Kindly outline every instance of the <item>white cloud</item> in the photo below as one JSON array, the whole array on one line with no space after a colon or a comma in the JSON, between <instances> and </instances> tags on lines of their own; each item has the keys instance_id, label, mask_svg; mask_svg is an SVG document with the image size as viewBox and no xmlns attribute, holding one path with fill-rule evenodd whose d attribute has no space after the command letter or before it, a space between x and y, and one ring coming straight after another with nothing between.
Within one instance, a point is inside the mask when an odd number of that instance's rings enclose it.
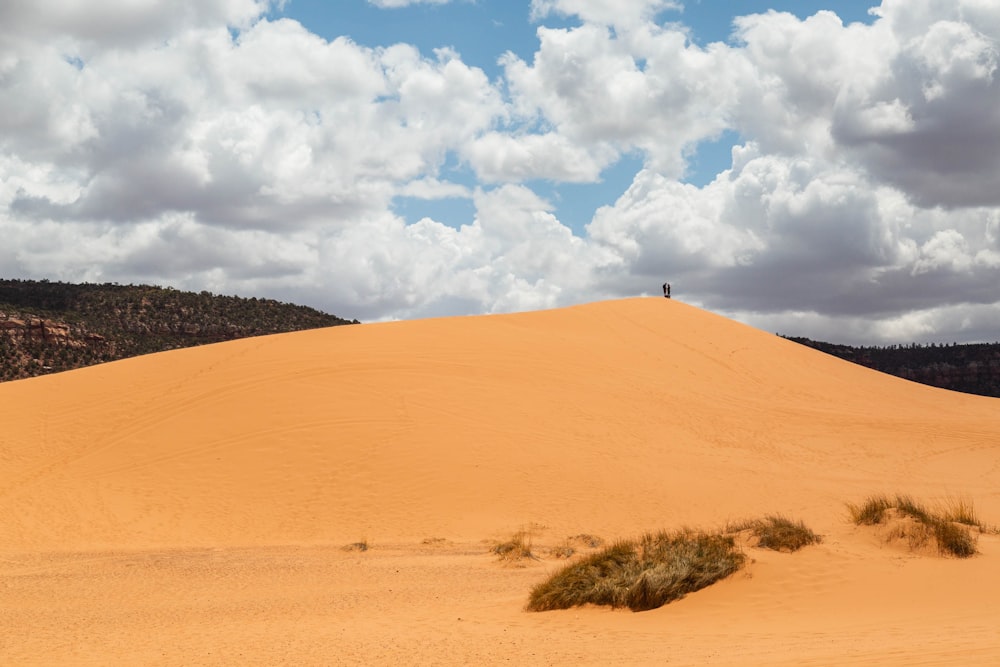
<instances>
[{"instance_id":1,"label":"white cloud","mask_svg":"<svg viewBox=\"0 0 1000 667\"><path fill-rule=\"evenodd\" d=\"M487 182L520 181L535 179L547 179L564 182L596 182L604 168L617 160L618 154L612 147L600 144L588 147L555 133L535 134L531 133L520 135L491 131L477 138L462 152L482 180Z\"/></svg>"},{"instance_id":2,"label":"white cloud","mask_svg":"<svg viewBox=\"0 0 1000 667\"><path fill-rule=\"evenodd\" d=\"M573 144L603 153L593 156L598 164L609 161L606 155L640 150L651 168L676 177L685 173L686 155L698 141L715 137L727 127L727 117L735 102L736 81L749 70L722 45L713 45L707 51L688 43L685 34L677 29L646 25L618 36L603 25L588 24L572 29L537 29L541 45L531 65L508 53L503 60L506 78L512 94L514 107L522 117L541 119Z\"/></svg>"},{"instance_id":3,"label":"white cloud","mask_svg":"<svg viewBox=\"0 0 1000 667\"><path fill-rule=\"evenodd\" d=\"M936 232L933 237L921 246L919 259L914 263L912 270L914 275L942 270L948 270L960 272L967 271L971 268L973 261L965 238L954 229L948 229Z\"/></svg>"},{"instance_id":4,"label":"white cloud","mask_svg":"<svg viewBox=\"0 0 1000 667\"><path fill-rule=\"evenodd\" d=\"M189 28L248 27L271 8L283 5L285 0L176 0L169 2L122 0L103 0L97 3L83 0L5 0L0 6L0 25L14 27L0 32L0 51L5 44L56 38L66 43L83 43L88 52L109 46L133 46L169 39Z\"/></svg>"},{"instance_id":5,"label":"white cloud","mask_svg":"<svg viewBox=\"0 0 1000 667\"><path fill-rule=\"evenodd\" d=\"M451 198L462 198L471 199L472 193L467 187L454 183L439 180L435 178L422 178L408 182L399 188L398 193L399 195L427 200L431 200Z\"/></svg>"},{"instance_id":6,"label":"white cloud","mask_svg":"<svg viewBox=\"0 0 1000 667\"><path fill-rule=\"evenodd\" d=\"M550 214L551 205L523 186L506 185L490 191L481 191L475 194L476 217L472 223L455 229L426 218L408 226L395 216L381 216L324 236L319 247L319 260L309 283L323 285L335 301L360 305L360 317L377 318L391 312L396 317L461 314L473 306L480 312L499 312L557 306L582 301L595 283L595 273L615 256L574 236Z\"/></svg>"},{"instance_id":7,"label":"white cloud","mask_svg":"<svg viewBox=\"0 0 1000 667\"><path fill-rule=\"evenodd\" d=\"M881 74L846 88L834 112L831 133L839 145L848 149L875 177L898 188L921 205L955 207L1000 204L1000 112L1000 90L997 86L999 8L986 17L981 4L973 2L899 4L887 1L881 11L885 25L878 30L894 27L891 56L880 61ZM982 22L968 22L974 16L982 16ZM914 25L916 18L923 18L923 26Z\"/></svg>"},{"instance_id":8,"label":"white cloud","mask_svg":"<svg viewBox=\"0 0 1000 667\"><path fill-rule=\"evenodd\" d=\"M541 20L554 13L564 15L579 16L583 21L610 26L634 25L652 20L658 13L667 10L678 10L682 8L681 3L671 0L531 0L531 15L534 20Z\"/></svg>"},{"instance_id":9,"label":"white cloud","mask_svg":"<svg viewBox=\"0 0 1000 667\"><path fill-rule=\"evenodd\" d=\"M493 122L502 109L499 97L480 70L469 67L445 50L432 60L423 59L414 48L402 45L383 50L366 49L342 38L327 43L291 21L260 22L232 41L227 31L194 31L159 49L126 54L116 50L94 57L81 71L66 64L53 49L39 48L33 67L0 92L13 105L37 67L46 67L63 78L60 90L44 90L38 101L49 113L28 114L0 138L0 143L15 155L76 165L79 197L71 203L48 200L41 191L23 189L13 204L25 214L117 221L149 220L166 211L190 211L204 224L280 229L320 221L348 220L362 211L385 209L395 186L436 172L448 150L456 150ZM51 102L62 95L66 106Z\"/></svg>"}]
</instances>

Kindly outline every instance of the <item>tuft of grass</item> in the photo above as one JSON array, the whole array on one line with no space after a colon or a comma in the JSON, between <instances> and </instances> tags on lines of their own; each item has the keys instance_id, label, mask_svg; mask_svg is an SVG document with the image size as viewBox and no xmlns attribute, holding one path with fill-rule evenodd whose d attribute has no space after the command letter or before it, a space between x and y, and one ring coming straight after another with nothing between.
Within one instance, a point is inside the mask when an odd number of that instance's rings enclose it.
<instances>
[{"instance_id":1,"label":"tuft of grass","mask_svg":"<svg viewBox=\"0 0 1000 667\"><path fill-rule=\"evenodd\" d=\"M565 559L572 557L576 552L575 548L567 542L567 543L553 547L549 552L551 557Z\"/></svg>"},{"instance_id":2,"label":"tuft of grass","mask_svg":"<svg viewBox=\"0 0 1000 667\"><path fill-rule=\"evenodd\" d=\"M764 548L780 551L794 552L806 546L820 542L822 538L811 530L801 521L794 521L780 515L768 515L762 520L756 522L752 529L754 534L758 539L758 546Z\"/></svg>"},{"instance_id":3,"label":"tuft of grass","mask_svg":"<svg viewBox=\"0 0 1000 667\"><path fill-rule=\"evenodd\" d=\"M917 523L916 527L908 530L898 526L889 537L907 537L911 548L921 547L933 535L940 553L953 555L960 558L967 558L977 553L976 540L969 527L984 530L984 525L977 517L971 502L963 500L953 502L940 512L933 512L907 495L897 494L892 501L885 495L871 496L861 505L847 504L853 523L860 525L874 525L884 522L888 511L894 509L898 516L909 517Z\"/></svg>"},{"instance_id":4,"label":"tuft of grass","mask_svg":"<svg viewBox=\"0 0 1000 667\"><path fill-rule=\"evenodd\" d=\"M347 551L358 551L363 552L369 550L369 545L366 540L349 544L342 547L342 550Z\"/></svg>"},{"instance_id":5,"label":"tuft of grass","mask_svg":"<svg viewBox=\"0 0 1000 667\"><path fill-rule=\"evenodd\" d=\"M886 511L894 506L892 502L885 494L880 494L871 496L858 506L848 502L847 506L852 520L857 525L876 525L882 523L885 518Z\"/></svg>"},{"instance_id":6,"label":"tuft of grass","mask_svg":"<svg viewBox=\"0 0 1000 667\"><path fill-rule=\"evenodd\" d=\"M971 501L960 498L948 502L942 512L942 518L948 521L961 524L968 526L977 528L985 532L987 529L984 523L979 519Z\"/></svg>"},{"instance_id":7,"label":"tuft of grass","mask_svg":"<svg viewBox=\"0 0 1000 667\"><path fill-rule=\"evenodd\" d=\"M531 534L526 531L521 530L514 534L509 540L497 543L492 547L491 551L497 555L501 561L514 562L526 559L537 559L532 550Z\"/></svg>"},{"instance_id":8,"label":"tuft of grass","mask_svg":"<svg viewBox=\"0 0 1000 667\"><path fill-rule=\"evenodd\" d=\"M822 537L807 527L803 521L794 521L781 515L768 515L762 519L750 519L727 523L724 532L728 534L735 534L748 530L757 540L757 547L780 551L794 552L806 546L822 542Z\"/></svg>"},{"instance_id":9,"label":"tuft of grass","mask_svg":"<svg viewBox=\"0 0 1000 667\"><path fill-rule=\"evenodd\" d=\"M968 526L950 521L941 520L934 523L933 528L939 551L943 553L949 553L960 558L969 558L977 553L976 543Z\"/></svg>"},{"instance_id":10,"label":"tuft of grass","mask_svg":"<svg viewBox=\"0 0 1000 667\"><path fill-rule=\"evenodd\" d=\"M893 507L901 514L912 518L925 525L932 525L936 519L934 515L925 507L917 502L911 497L907 495L897 494Z\"/></svg>"},{"instance_id":11,"label":"tuft of grass","mask_svg":"<svg viewBox=\"0 0 1000 667\"><path fill-rule=\"evenodd\" d=\"M605 543L602 538L589 534L579 534L566 538L563 544L550 548L549 555L555 558L569 558L576 554L579 549L593 549L601 546Z\"/></svg>"},{"instance_id":12,"label":"tuft of grass","mask_svg":"<svg viewBox=\"0 0 1000 667\"><path fill-rule=\"evenodd\" d=\"M568 543L588 548L596 548L604 545L604 540L596 535L586 534L578 534L567 539Z\"/></svg>"},{"instance_id":13,"label":"tuft of grass","mask_svg":"<svg viewBox=\"0 0 1000 667\"><path fill-rule=\"evenodd\" d=\"M728 576L742 567L746 557L736 546L734 535L683 530L675 533L663 532L645 535L637 540L620 541L565 567L532 589L527 607L530 612L569 608L587 603L641 611L657 608Z\"/></svg>"},{"instance_id":14,"label":"tuft of grass","mask_svg":"<svg viewBox=\"0 0 1000 667\"><path fill-rule=\"evenodd\" d=\"M898 539L906 539L909 549L914 550L922 548L934 535L934 530L932 526L918 521L912 521L908 523L899 522L891 528L886 537L886 542Z\"/></svg>"}]
</instances>

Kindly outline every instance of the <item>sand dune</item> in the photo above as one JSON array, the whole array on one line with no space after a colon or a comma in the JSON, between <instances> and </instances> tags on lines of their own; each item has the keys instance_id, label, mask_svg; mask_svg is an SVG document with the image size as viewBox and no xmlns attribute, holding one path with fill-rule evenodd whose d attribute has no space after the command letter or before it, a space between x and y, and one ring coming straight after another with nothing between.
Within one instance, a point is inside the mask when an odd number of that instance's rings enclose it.
<instances>
[{"instance_id":1,"label":"sand dune","mask_svg":"<svg viewBox=\"0 0 1000 667\"><path fill-rule=\"evenodd\" d=\"M482 664L509 661L524 664L862 664L993 664L1000 661L1000 539L984 534L978 556L964 561L907 553L846 522L844 504L878 491L904 491L932 503L964 496L987 522L1000 523L1000 401L917 385L851 364L672 300L648 297L521 314L364 325L249 339L133 359L0 386L0 663L277 664ZM794 556L754 550L748 570L662 609L639 614L590 608L530 615L522 610L529 588L561 564L547 557L515 569L497 564L485 542L529 527L539 552L570 535L589 532L610 539L685 525L711 526L774 511L801 518L827 539ZM341 551L342 544L365 540L373 547L365 553Z\"/></svg>"}]
</instances>

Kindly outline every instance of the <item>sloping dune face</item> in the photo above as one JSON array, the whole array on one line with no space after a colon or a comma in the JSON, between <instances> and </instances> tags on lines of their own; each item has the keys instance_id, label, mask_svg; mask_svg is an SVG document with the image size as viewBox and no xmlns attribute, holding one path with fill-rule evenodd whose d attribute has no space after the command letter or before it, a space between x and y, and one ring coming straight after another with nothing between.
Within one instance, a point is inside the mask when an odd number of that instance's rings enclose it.
<instances>
[{"instance_id":1,"label":"sloping dune face","mask_svg":"<svg viewBox=\"0 0 1000 667\"><path fill-rule=\"evenodd\" d=\"M929 503L970 500L985 523L1000 522L1000 401L928 388L871 371L674 301L647 297L544 312L354 326L252 339L156 355L0 386L0 664L312 665L357 664L1000 665L999 536L990 530L979 536L977 556L959 560L889 542L874 529L850 524L844 505L880 493L904 493ZM824 541L790 555L746 545L747 568L663 608L641 613L593 607L537 613L523 611L530 589L567 562L553 549L584 533L612 540L660 529L711 528L772 513L804 520ZM514 566L499 562L489 547L525 528L536 556ZM341 548L360 541L372 546L365 552Z\"/></svg>"},{"instance_id":2,"label":"sloping dune face","mask_svg":"<svg viewBox=\"0 0 1000 667\"><path fill-rule=\"evenodd\" d=\"M612 537L677 525L718 525L730 519L777 511L820 522L841 521L844 503L874 492L902 490L924 498L956 493L974 499L983 516L1000 516L996 478L1000 463L1000 407L996 400L942 391L876 373L672 300L645 298L597 303L553 311L353 326L258 338L166 353L0 386L0 530L8 550L52 550L341 543L360 539L406 541L435 536L471 540L538 522L569 534L586 531Z\"/></svg>"}]
</instances>

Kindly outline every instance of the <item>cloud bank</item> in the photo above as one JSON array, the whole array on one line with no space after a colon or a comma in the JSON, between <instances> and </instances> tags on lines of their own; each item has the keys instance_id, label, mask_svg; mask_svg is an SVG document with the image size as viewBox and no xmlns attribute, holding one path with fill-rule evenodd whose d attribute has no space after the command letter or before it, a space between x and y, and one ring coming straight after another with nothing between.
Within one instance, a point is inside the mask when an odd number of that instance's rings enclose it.
<instances>
[{"instance_id":1,"label":"cloud bank","mask_svg":"<svg viewBox=\"0 0 1000 667\"><path fill-rule=\"evenodd\" d=\"M535 0L524 10L539 22L533 58L498 53L503 73L496 81L446 47L426 54L404 43L373 49L342 37L327 41L292 20L273 18L278 3L252 0L81 3L76 0L16 0L0 5L0 269L5 276L87 281L152 282L181 288L284 298L366 320L534 309L658 291L664 279L673 283L676 297L773 331L843 342L1000 340L1000 81L1000 6L978 0L883 0L873 24L845 24L829 10L803 20L778 12L739 17L731 42L696 46L666 0ZM643 166L613 204L597 209L588 225L574 234L534 186L536 182L595 183L625 156L638 157ZM728 131L740 136L729 167L702 188L683 182L698 146ZM466 199L475 211L461 226L401 217L396 198ZM553 15L575 18L574 27L546 26ZM472 181L453 178L455 163ZM388 9L405 1L372 2Z\"/></svg>"}]
</instances>

